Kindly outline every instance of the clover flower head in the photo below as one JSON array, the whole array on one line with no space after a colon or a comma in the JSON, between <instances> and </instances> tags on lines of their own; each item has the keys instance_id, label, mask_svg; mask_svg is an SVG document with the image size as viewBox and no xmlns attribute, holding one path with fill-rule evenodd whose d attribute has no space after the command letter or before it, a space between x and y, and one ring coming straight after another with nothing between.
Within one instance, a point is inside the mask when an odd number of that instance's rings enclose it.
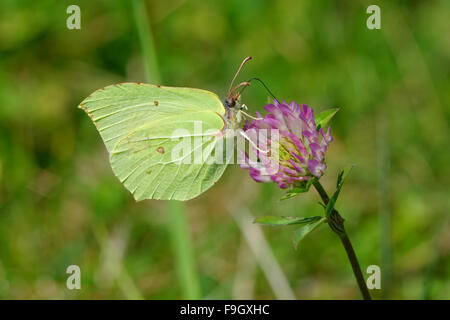
<instances>
[{"instance_id":1,"label":"clover flower head","mask_svg":"<svg viewBox=\"0 0 450 320\"><path fill-rule=\"evenodd\" d=\"M249 152L241 151L242 162L241 167L248 170L251 177L258 182L276 182L280 188L294 187L315 177L320 178L326 169L325 158L325 153L329 144L333 139L330 134L330 126L326 132L321 128L317 129L313 110L304 104L300 107L296 102L286 103L275 100L272 104L268 104L264 108L267 113L263 118L257 111L257 118L245 124L243 131L251 143ZM249 155L252 151L255 155L256 161L252 161Z\"/></svg>"}]
</instances>

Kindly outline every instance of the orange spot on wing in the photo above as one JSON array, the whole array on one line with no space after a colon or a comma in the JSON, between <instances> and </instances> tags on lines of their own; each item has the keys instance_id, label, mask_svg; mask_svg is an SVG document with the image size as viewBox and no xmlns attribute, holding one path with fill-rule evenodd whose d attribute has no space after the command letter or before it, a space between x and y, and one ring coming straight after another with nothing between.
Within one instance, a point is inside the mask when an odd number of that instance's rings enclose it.
<instances>
[{"instance_id":1,"label":"orange spot on wing","mask_svg":"<svg viewBox=\"0 0 450 320\"><path fill-rule=\"evenodd\" d=\"M165 153L165 149L162 147L158 147L156 150L158 153L163 154Z\"/></svg>"}]
</instances>

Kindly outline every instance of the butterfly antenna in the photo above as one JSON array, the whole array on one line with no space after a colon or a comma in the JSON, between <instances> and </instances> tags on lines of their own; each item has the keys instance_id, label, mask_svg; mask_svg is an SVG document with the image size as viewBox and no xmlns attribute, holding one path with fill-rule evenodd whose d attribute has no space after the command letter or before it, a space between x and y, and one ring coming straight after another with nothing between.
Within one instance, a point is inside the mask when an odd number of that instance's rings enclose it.
<instances>
[{"instance_id":1,"label":"butterfly antenna","mask_svg":"<svg viewBox=\"0 0 450 320\"><path fill-rule=\"evenodd\" d=\"M247 62L253 58L250 56L248 57L246 57L242 62L233 79L230 85L228 93L229 95L231 94L234 82L236 79L242 68L246 63Z\"/></svg>"},{"instance_id":2,"label":"butterfly antenna","mask_svg":"<svg viewBox=\"0 0 450 320\"><path fill-rule=\"evenodd\" d=\"M263 85L263 86L267 91L271 97L279 103L280 103L278 99L276 98L272 92L262 80L258 78L254 77L247 81L247 83L249 83L254 80L258 81L259 83ZM244 90L248 85L246 86L244 86L239 93L241 95Z\"/></svg>"}]
</instances>

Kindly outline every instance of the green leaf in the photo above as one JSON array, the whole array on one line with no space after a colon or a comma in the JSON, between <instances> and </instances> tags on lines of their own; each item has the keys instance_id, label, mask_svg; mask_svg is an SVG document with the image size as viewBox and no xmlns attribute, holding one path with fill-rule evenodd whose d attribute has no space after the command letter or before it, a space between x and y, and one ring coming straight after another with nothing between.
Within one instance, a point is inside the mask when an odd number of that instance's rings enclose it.
<instances>
[{"instance_id":1,"label":"green leaf","mask_svg":"<svg viewBox=\"0 0 450 320\"><path fill-rule=\"evenodd\" d=\"M338 176L337 184L337 188L341 188L346 178L351 171L355 165L354 164L346 166L343 170L342 170Z\"/></svg>"},{"instance_id":2,"label":"green leaf","mask_svg":"<svg viewBox=\"0 0 450 320\"><path fill-rule=\"evenodd\" d=\"M271 226L282 226L286 225L305 224L312 223L321 219L322 217L318 216L306 217L305 218L299 217L276 216L275 216L266 216L255 219L254 222L262 225Z\"/></svg>"},{"instance_id":3,"label":"green leaf","mask_svg":"<svg viewBox=\"0 0 450 320\"><path fill-rule=\"evenodd\" d=\"M324 128L329 121L339 110L339 108L334 108L336 109L332 109L326 110L322 112L315 116L316 128L318 131L320 128Z\"/></svg>"},{"instance_id":4,"label":"green leaf","mask_svg":"<svg viewBox=\"0 0 450 320\"><path fill-rule=\"evenodd\" d=\"M280 200L285 200L293 197L301 193L303 193L307 192L310 188L310 187L316 178L312 178L308 181L303 181L298 184L298 186L288 191Z\"/></svg>"},{"instance_id":5,"label":"green leaf","mask_svg":"<svg viewBox=\"0 0 450 320\"><path fill-rule=\"evenodd\" d=\"M330 199L327 205L326 210L326 214L324 214L328 217L333 209L339 195L341 189L344 183L346 178L354 166L355 165L349 165L344 168L344 170L339 173L337 181L337 186L336 190L333 195Z\"/></svg>"},{"instance_id":6,"label":"green leaf","mask_svg":"<svg viewBox=\"0 0 450 320\"><path fill-rule=\"evenodd\" d=\"M310 233L327 220L326 217L319 217L321 218L317 220L303 226L295 231L292 239L295 249L297 249L298 245L298 244L304 237Z\"/></svg>"}]
</instances>

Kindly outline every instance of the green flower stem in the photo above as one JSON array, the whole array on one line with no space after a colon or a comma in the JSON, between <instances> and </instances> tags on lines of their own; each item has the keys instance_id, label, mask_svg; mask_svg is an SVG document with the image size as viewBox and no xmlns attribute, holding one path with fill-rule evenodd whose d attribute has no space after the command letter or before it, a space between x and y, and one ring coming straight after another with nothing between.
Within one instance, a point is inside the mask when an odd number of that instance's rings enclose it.
<instances>
[{"instance_id":1,"label":"green flower stem","mask_svg":"<svg viewBox=\"0 0 450 320\"><path fill-rule=\"evenodd\" d=\"M174 262L179 282L181 286L183 299L200 299L201 295L200 284L196 266L192 243L187 220L185 207L183 203L175 201L169 201L168 205L169 225L169 235L174 257ZM147 82L157 83L161 83L161 78L157 62L156 52L153 39L145 1L143 0L133 0L131 4L142 53Z\"/></svg>"},{"instance_id":2,"label":"green flower stem","mask_svg":"<svg viewBox=\"0 0 450 320\"><path fill-rule=\"evenodd\" d=\"M353 270L356 279L362 295L365 300L371 300L371 297L367 287L358 261L355 252L348 236L345 230L344 225L344 219L340 215L337 210L333 209L328 219L328 223L330 227L339 237L345 249ZM326 206L329 202L329 198L325 190L317 179L313 184Z\"/></svg>"}]
</instances>

